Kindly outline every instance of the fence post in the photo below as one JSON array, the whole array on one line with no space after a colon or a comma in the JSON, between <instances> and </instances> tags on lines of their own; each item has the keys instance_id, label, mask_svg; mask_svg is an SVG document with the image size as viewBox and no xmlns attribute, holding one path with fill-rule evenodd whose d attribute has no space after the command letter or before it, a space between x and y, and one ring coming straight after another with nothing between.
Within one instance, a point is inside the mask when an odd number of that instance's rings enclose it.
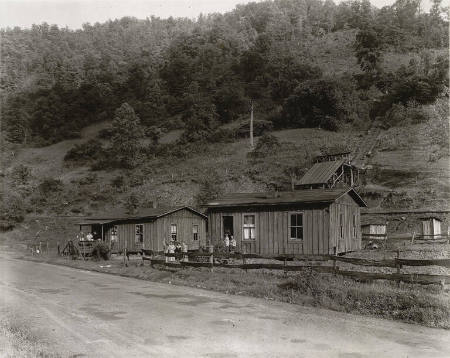
<instances>
[{"instance_id":1,"label":"fence post","mask_svg":"<svg viewBox=\"0 0 450 358\"><path fill-rule=\"evenodd\" d=\"M210 256L209 257L209 262L211 267L210 269L212 273L213 271L214 262L213 249L214 251L213 245L210 245L208 249L209 249Z\"/></svg>"},{"instance_id":2,"label":"fence post","mask_svg":"<svg viewBox=\"0 0 450 358\"><path fill-rule=\"evenodd\" d=\"M42 244L40 240L39 245L39 254L42 255Z\"/></svg>"},{"instance_id":3,"label":"fence post","mask_svg":"<svg viewBox=\"0 0 450 358\"><path fill-rule=\"evenodd\" d=\"M399 259L400 251L401 250L397 249L396 254L396 263L397 275L400 275L401 266L398 261ZM397 285L399 288L400 284L400 277L398 277L397 281Z\"/></svg>"},{"instance_id":4,"label":"fence post","mask_svg":"<svg viewBox=\"0 0 450 358\"><path fill-rule=\"evenodd\" d=\"M57 251L59 257L61 255L60 244L61 243L57 242Z\"/></svg>"},{"instance_id":5,"label":"fence post","mask_svg":"<svg viewBox=\"0 0 450 358\"><path fill-rule=\"evenodd\" d=\"M124 248L124 266L127 267L128 267L127 258L127 248Z\"/></svg>"},{"instance_id":6,"label":"fence post","mask_svg":"<svg viewBox=\"0 0 450 358\"><path fill-rule=\"evenodd\" d=\"M414 244L415 236L415 231L413 231L411 240L411 244Z\"/></svg>"},{"instance_id":7,"label":"fence post","mask_svg":"<svg viewBox=\"0 0 450 358\"><path fill-rule=\"evenodd\" d=\"M287 276L287 272L286 268L287 264L287 260L285 256L284 258L284 275Z\"/></svg>"},{"instance_id":8,"label":"fence post","mask_svg":"<svg viewBox=\"0 0 450 358\"><path fill-rule=\"evenodd\" d=\"M336 276L336 274L338 269L337 264L336 255L337 257L337 247L335 246L333 250L334 251L333 260L333 271Z\"/></svg>"},{"instance_id":9,"label":"fence post","mask_svg":"<svg viewBox=\"0 0 450 358\"><path fill-rule=\"evenodd\" d=\"M49 255L49 243L47 239L46 246L46 251L48 257Z\"/></svg>"}]
</instances>

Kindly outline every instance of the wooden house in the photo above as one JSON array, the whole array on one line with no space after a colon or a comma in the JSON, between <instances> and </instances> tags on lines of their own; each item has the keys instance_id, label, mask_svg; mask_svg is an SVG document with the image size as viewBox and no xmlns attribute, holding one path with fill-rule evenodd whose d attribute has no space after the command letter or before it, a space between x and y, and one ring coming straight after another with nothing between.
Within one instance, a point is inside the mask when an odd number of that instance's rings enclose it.
<instances>
[{"instance_id":1,"label":"wooden house","mask_svg":"<svg viewBox=\"0 0 450 358\"><path fill-rule=\"evenodd\" d=\"M226 233L233 235L237 243L238 250L245 253L253 253L265 255L280 254L331 254L359 250L361 245L360 208L367 205L353 189L345 189L312 189L287 192L241 194L228 194L207 204L209 240L215 245L221 245Z\"/></svg>"},{"instance_id":2,"label":"wooden house","mask_svg":"<svg viewBox=\"0 0 450 358\"><path fill-rule=\"evenodd\" d=\"M186 243L189 250L197 250L198 248L206 245L206 216L190 207L185 206L174 208L155 208L143 210L138 213L133 215L115 214L105 215L101 217L89 219L80 224L80 230L86 233L90 232L94 233L94 239L100 239L107 243L111 246L113 252L122 251L126 248L128 251L133 252L143 249L162 251L164 242L165 241L173 240Z\"/></svg>"},{"instance_id":3,"label":"wooden house","mask_svg":"<svg viewBox=\"0 0 450 358\"><path fill-rule=\"evenodd\" d=\"M435 217L429 217L427 218L422 218L422 234L426 240L427 239L439 238L441 234L441 221L439 218Z\"/></svg>"}]
</instances>

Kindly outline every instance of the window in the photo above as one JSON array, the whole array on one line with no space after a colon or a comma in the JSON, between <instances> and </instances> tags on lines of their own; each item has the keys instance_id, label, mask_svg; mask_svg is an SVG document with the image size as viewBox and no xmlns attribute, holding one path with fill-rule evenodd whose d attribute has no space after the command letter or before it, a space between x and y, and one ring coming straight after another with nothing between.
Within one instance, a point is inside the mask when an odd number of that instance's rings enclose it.
<instances>
[{"instance_id":1,"label":"window","mask_svg":"<svg viewBox=\"0 0 450 358\"><path fill-rule=\"evenodd\" d=\"M302 240L303 238L303 213L291 213L290 216L290 239L297 240Z\"/></svg>"},{"instance_id":2,"label":"window","mask_svg":"<svg viewBox=\"0 0 450 358\"><path fill-rule=\"evenodd\" d=\"M196 241L198 240L198 225L193 225L193 240Z\"/></svg>"},{"instance_id":3,"label":"window","mask_svg":"<svg viewBox=\"0 0 450 358\"><path fill-rule=\"evenodd\" d=\"M355 239L356 235L356 215L353 215L353 236Z\"/></svg>"},{"instance_id":4,"label":"window","mask_svg":"<svg viewBox=\"0 0 450 358\"><path fill-rule=\"evenodd\" d=\"M244 215L243 235L243 239L246 240L253 240L256 238L255 227L255 215Z\"/></svg>"},{"instance_id":5,"label":"window","mask_svg":"<svg viewBox=\"0 0 450 358\"><path fill-rule=\"evenodd\" d=\"M343 239L343 214L340 214L340 239Z\"/></svg>"},{"instance_id":6,"label":"window","mask_svg":"<svg viewBox=\"0 0 450 358\"><path fill-rule=\"evenodd\" d=\"M175 224L171 224L170 230L171 234L171 239L174 241L178 240L177 239L177 225Z\"/></svg>"},{"instance_id":7,"label":"window","mask_svg":"<svg viewBox=\"0 0 450 358\"><path fill-rule=\"evenodd\" d=\"M138 243L143 243L143 224L136 224L135 227L135 242Z\"/></svg>"},{"instance_id":8,"label":"window","mask_svg":"<svg viewBox=\"0 0 450 358\"><path fill-rule=\"evenodd\" d=\"M117 226L113 226L111 230L111 235L113 236L117 236L118 231L118 227Z\"/></svg>"}]
</instances>

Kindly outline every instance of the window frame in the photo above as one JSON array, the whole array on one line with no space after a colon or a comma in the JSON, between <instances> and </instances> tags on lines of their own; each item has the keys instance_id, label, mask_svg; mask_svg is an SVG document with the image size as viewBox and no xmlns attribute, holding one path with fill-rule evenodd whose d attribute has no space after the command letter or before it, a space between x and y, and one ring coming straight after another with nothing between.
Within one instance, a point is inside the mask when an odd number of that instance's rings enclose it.
<instances>
[{"instance_id":1,"label":"window frame","mask_svg":"<svg viewBox=\"0 0 450 358\"><path fill-rule=\"evenodd\" d=\"M171 223L170 226L170 236L171 240L176 241L177 241L177 236L178 232L177 228L177 224ZM173 226L175 229L175 231L172 231Z\"/></svg>"},{"instance_id":2,"label":"window frame","mask_svg":"<svg viewBox=\"0 0 450 358\"><path fill-rule=\"evenodd\" d=\"M198 241L199 237L199 225L195 224L193 224L193 230L192 228L193 234L193 241ZM194 230L196 227L196 231Z\"/></svg>"},{"instance_id":3,"label":"window frame","mask_svg":"<svg viewBox=\"0 0 450 358\"><path fill-rule=\"evenodd\" d=\"M257 217L256 213L250 212L252 213L243 213L242 216L242 241L249 242L256 241L258 236L257 229ZM245 216L253 216L254 218L254 227L253 225L254 233L254 237L252 238L245 238L245 229L247 228L251 228L253 227L245 226ZM250 232L251 234L251 229Z\"/></svg>"},{"instance_id":4,"label":"window frame","mask_svg":"<svg viewBox=\"0 0 450 358\"><path fill-rule=\"evenodd\" d=\"M144 224L135 224L135 244L143 244L144 242ZM137 229L139 227L141 227L140 233L138 234ZM138 235L139 235L140 239L138 239Z\"/></svg>"},{"instance_id":5,"label":"window frame","mask_svg":"<svg viewBox=\"0 0 450 358\"><path fill-rule=\"evenodd\" d=\"M305 230L305 224L304 220L305 216L305 212L303 211L289 211L288 214L288 240L293 243L303 243L305 236L304 238ZM301 214L302 216L302 226L293 226L297 228L300 227L302 228L302 237L301 239L297 238L292 238L291 235L291 226L292 228L291 221L291 215L298 215Z\"/></svg>"}]
</instances>

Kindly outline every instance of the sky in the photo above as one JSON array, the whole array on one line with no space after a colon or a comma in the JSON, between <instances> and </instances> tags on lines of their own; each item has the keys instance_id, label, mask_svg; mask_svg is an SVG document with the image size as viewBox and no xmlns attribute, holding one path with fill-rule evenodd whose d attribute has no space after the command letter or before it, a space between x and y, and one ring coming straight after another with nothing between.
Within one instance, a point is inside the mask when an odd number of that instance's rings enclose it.
<instances>
[{"instance_id":1,"label":"sky","mask_svg":"<svg viewBox=\"0 0 450 358\"><path fill-rule=\"evenodd\" d=\"M81 28L82 23L90 23L101 22L126 16L131 16L141 19L154 15L161 18L174 17L184 17L195 18L201 13L206 14L216 12L222 13L232 10L236 5L251 2L246 0L0 0L0 28L19 26L29 28L33 24L39 24L43 22L73 29ZM395 0L370 0L373 5L380 7L393 4ZM430 6L431 0L422 0L422 8L427 11ZM443 0L444 5L448 5L449 0ZM342 0L333 0L337 3Z\"/></svg>"}]
</instances>

